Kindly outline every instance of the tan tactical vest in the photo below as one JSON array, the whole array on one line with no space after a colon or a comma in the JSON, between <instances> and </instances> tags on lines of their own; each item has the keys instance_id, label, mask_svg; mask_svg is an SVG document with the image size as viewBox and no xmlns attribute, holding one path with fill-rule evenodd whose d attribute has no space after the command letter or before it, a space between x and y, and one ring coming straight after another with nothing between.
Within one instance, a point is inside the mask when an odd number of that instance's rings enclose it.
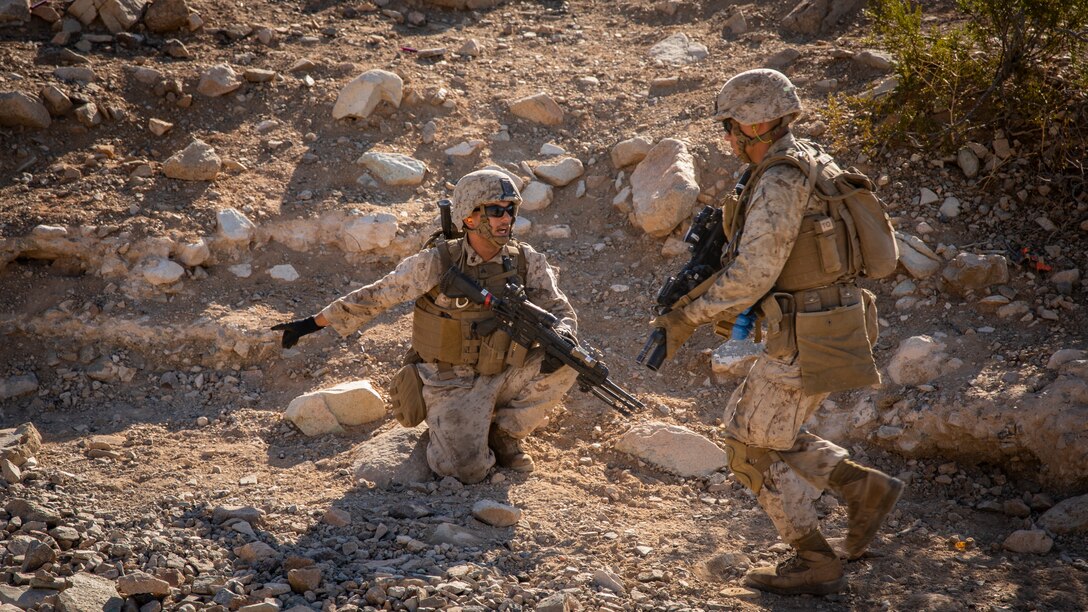
<instances>
[{"instance_id":1,"label":"tan tactical vest","mask_svg":"<svg viewBox=\"0 0 1088 612\"><path fill-rule=\"evenodd\" d=\"M784 163L796 166L806 174L804 206L806 210L797 239L771 292L759 300L759 310L767 325L765 351L772 357L797 360L801 368L803 389L810 394L839 391L881 382L872 353L878 332L875 296L857 286L854 279L865 270L861 237L854 218L843 201L838 181L845 174L832 157L811 143L797 140L797 147L788 149L784 154L764 159L754 170L739 198L723 205L723 226L731 241L723 259L730 259L736 255L746 210L761 175L771 166ZM878 210L880 221L887 222L882 210ZM890 226L885 233L891 237Z\"/></svg>"},{"instance_id":2,"label":"tan tactical vest","mask_svg":"<svg viewBox=\"0 0 1088 612\"><path fill-rule=\"evenodd\" d=\"M840 210L831 210L828 201L822 198L816 198L820 210L812 212L809 201L817 184L831 181L843 172L832 157L811 144L798 140L796 148L790 148L783 154L765 159L755 168L737 203L723 211L726 232L732 236L728 244L735 250L739 245L739 234L744 222L744 215L755 187L764 172L773 165L784 163L796 166L806 172L806 197L803 204L811 210L803 217L800 232L794 246L775 284L775 291L796 292L825 286L855 278L862 268L861 253L857 245L857 236L848 214L844 217ZM722 256L732 257L735 251Z\"/></svg>"},{"instance_id":3,"label":"tan tactical vest","mask_svg":"<svg viewBox=\"0 0 1088 612\"><path fill-rule=\"evenodd\" d=\"M441 366L472 365L478 374L491 375L501 373L508 365L521 366L527 349L511 341L509 334L499 328L499 322L488 309L467 299L445 296L437 286L416 301L413 316L413 348L423 362L437 363ZM466 266L467 255L463 237L449 241L439 240L436 245L442 261L443 270L454 264L480 286L493 294L501 296L507 281L516 275L523 284L527 276L527 262L520 244L513 239L503 247L503 253L509 260L509 266L496 262L489 262L476 266Z\"/></svg>"}]
</instances>

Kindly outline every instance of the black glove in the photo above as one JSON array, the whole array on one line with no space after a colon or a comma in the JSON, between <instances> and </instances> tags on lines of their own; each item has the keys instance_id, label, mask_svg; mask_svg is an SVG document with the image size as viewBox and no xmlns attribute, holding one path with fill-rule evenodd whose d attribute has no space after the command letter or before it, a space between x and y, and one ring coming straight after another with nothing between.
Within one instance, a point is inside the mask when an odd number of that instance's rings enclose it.
<instances>
[{"instance_id":1,"label":"black glove","mask_svg":"<svg viewBox=\"0 0 1088 612\"><path fill-rule=\"evenodd\" d=\"M565 365L559 358L546 354L542 362L540 372L543 374L550 374L555 372ZM574 333L570 328L565 325L559 325L554 328L557 334L577 346L578 342Z\"/></svg>"},{"instance_id":2,"label":"black glove","mask_svg":"<svg viewBox=\"0 0 1088 612\"><path fill-rule=\"evenodd\" d=\"M319 331L323 328L317 324L314 317L312 316L305 319L282 323L272 326L271 329L275 331L283 331L281 343L283 348L288 349L294 346L302 336Z\"/></svg>"}]
</instances>

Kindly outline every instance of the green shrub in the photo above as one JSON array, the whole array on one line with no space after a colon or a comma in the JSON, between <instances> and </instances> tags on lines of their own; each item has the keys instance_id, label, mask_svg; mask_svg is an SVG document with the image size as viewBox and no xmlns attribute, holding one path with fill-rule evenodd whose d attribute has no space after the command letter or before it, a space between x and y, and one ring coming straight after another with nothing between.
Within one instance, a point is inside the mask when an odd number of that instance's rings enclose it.
<instances>
[{"instance_id":1,"label":"green shrub","mask_svg":"<svg viewBox=\"0 0 1088 612\"><path fill-rule=\"evenodd\" d=\"M957 13L940 25L925 24L921 5L907 0L871 0L866 14L871 18L874 42L896 56L897 91L876 101L845 97L841 101L855 112L854 129L866 122L877 142L906 141L952 149L979 130L1000 130L1021 135L1022 142L1036 144L1031 153L1045 166L1061 168L1086 158L1088 134L1074 118L1086 109L1088 26L1088 0L956 0Z\"/></svg>"}]
</instances>

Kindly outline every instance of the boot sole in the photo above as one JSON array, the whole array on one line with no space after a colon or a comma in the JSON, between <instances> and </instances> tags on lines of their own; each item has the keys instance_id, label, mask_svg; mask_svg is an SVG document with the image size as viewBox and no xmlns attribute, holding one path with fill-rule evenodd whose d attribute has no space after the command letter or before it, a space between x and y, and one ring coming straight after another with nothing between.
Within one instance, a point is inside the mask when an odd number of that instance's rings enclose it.
<instances>
[{"instance_id":1,"label":"boot sole","mask_svg":"<svg viewBox=\"0 0 1088 612\"><path fill-rule=\"evenodd\" d=\"M861 558L865 553L879 530L880 525L896 504L901 496L904 489L904 483L898 479L892 478L888 494L883 498L883 502L877 511L877 517L874 521L872 532L865 540L860 550L851 551L847 550L847 559L850 561L855 561Z\"/></svg>"},{"instance_id":2,"label":"boot sole","mask_svg":"<svg viewBox=\"0 0 1088 612\"><path fill-rule=\"evenodd\" d=\"M791 587L774 587L754 582L744 581L745 586L762 591L785 596L808 595L820 596L834 594L843 591L847 584L847 580L845 576L831 582Z\"/></svg>"}]
</instances>

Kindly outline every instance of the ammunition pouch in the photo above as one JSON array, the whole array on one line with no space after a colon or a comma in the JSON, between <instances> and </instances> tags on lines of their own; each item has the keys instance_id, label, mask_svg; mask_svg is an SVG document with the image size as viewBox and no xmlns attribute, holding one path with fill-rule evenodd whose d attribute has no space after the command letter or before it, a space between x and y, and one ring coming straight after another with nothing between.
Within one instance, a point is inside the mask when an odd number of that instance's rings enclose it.
<instances>
[{"instance_id":1,"label":"ammunition pouch","mask_svg":"<svg viewBox=\"0 0 1088 612\"><path fill-rule=\"evenodd\" d=\"M726 436L723 440L729 466L738 482L744 485L758 495L763 487L767 472L772 464L782 459L777 451L770 449L748 445L734 438Z\"/></svg>"},{"instance_id":2,"label":"ammunition pouch","mask_svg":"<svg viewBox=\"0 0 1088 612\"><path fill-rule=\"evenodd\" d=\"M411 428L425 420L427 413L426 404L423 397L423 383L414 364L409 364L402 367L394 376L392 381L391 400L391 410L395 419L403 426Z\"/></svg>"}]
</instances>

